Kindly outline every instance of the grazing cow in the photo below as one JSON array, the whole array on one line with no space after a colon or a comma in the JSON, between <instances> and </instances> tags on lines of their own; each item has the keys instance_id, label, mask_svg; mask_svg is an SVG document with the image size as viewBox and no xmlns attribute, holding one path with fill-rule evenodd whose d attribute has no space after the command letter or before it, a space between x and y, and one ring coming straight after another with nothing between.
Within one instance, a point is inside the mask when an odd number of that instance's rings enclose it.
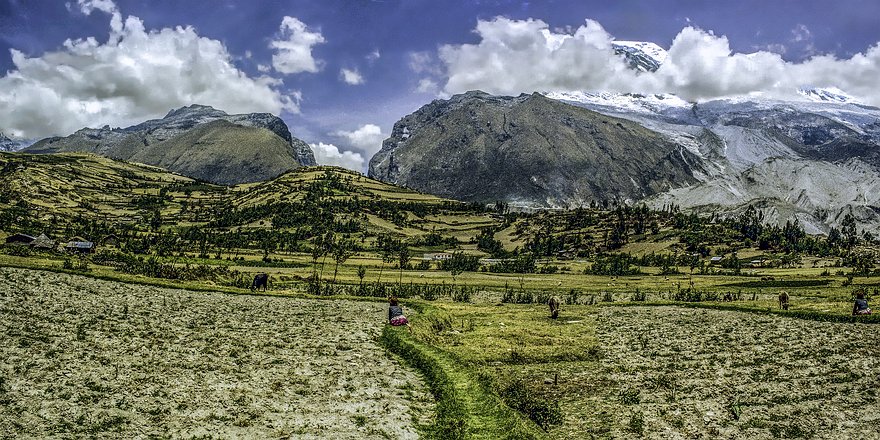
<instances>
[{"instance_id":1,"label":"grazing cow","mask_svg":"<svg viewBox=\"0 0 880 440\"><path fill-rule=\"evenodd\" d=\"M253 280L252 284L249 289L252 291L258 290L262 288L262 292L267 290L269 277L268 274L262 273L256 275Z\"/></svg>"},{"instance_id":2,"label":"grazing cow","mask_svg":"<svg viewBox=\"0 0 880 440\"><path fill-rule=\"evenodd\" d=\"M548 303L550 310L552 320L553 319L557 319L559 312L559 308L560 302L558 298L554 296L553 296L549 298Z\"/></svg>"},{"instance_id":3,"label":"grazing cow","mask_svg":"<svg viewBox=\"0 0 880 440\"><path fill-rule=\"evenodd\" d=\"M784 292L780 293L778 298L779 304L780 309L784 310L788 310L789 308L789 296L786 292L782 291Z\"/></svg>"}]
</instances>

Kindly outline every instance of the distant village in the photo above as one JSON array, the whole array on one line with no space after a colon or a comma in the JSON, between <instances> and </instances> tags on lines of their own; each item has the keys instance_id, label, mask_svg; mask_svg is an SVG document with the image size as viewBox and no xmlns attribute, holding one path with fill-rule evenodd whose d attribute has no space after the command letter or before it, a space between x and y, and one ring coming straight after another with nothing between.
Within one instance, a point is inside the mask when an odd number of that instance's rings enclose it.
<instances>
[{"instance_id":1,"label":"distant village","mask_svg":"<svg viewBox=\"0 0 880 440\"><path fill-rule=\"evenodd\" d=\"M37 250L59 251L74 254L80 254L82 255L94 253L99 244L93 241L90 241L78 236L71 237L57 241L50 238L46 234L33 235L22 233L16 233L5 238L6 245L26 247ZM100 246L110 246L114 247L118 246L119 239L114 235L110 235L100 240Z\"/></svg>"}]
</instances>

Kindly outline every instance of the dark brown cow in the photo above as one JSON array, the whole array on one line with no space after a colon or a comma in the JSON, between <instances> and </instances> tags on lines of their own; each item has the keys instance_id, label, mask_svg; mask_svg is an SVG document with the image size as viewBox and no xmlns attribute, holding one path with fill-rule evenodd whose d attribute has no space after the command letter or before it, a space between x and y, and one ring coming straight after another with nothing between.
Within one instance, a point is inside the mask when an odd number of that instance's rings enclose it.
<instances>
[{"instance_id":1,"label":"dark brown cow","mask_svg":"<svg viewBox=\"0 0 880 440\"><path fill-rule=\"evenodd\" d=\"M780 309L784 310L788 310L789 308L789 296L786 291L785 293L784 291L780 293L778 298L779 304Z\"/></svg>"},{"instance_id":2,"label":"dark brown cow","mask_svg":"<svg viewBox=\"0 0 880 440\"><path fill-rule=\"evenodd\" d=\"M269 278L268 274L262 273L256 275L253 280L252 284L250 287L251 291L255 291L261 289L262 291L266 291L268 287L268 282Z\"/></svg>"},{"instance_id":3,"label":"dark brown cow","mask_svg":"<svg viewBox=\"0 0 880 440\"><path fill-rule=\"evenodd\" d=\"M553 319L557 319L559 312L560 301L557 297L553 296L548 299L548 305L550 309L551 317Z\"/></svg>"}]
</instances>

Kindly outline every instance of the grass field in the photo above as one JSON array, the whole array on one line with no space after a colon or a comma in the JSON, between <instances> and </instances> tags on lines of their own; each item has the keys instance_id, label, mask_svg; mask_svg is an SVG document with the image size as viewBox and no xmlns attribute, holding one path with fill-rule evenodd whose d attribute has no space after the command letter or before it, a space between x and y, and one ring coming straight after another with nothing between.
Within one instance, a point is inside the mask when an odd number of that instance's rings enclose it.
<instances>
[{"instance_id":1,"label":"grass field","mask_svg":"<svg viewBox=\"0 0 880 440\"><path fill-rule=\"evenodd\" d=\"M502 393L514 386L522 390L508 405L523 406L540 421L543 413L534 408L558 408L559 419L534 437L556 438L879 438L877 390L880 367L876 362L880 341L869 324L824 323L752 313L660 306L623 307L611 306L564 306L559 319L551 320L544 305L437 304L430 313L420 314L413 325L416 338L449 354L474 376L488 378L491 388ZM474 431L482 432L480 423L473 421Z\"/></svg>"},{"instance_id":2,"label":"grass field","mask_svg":"<svg viewBox=\"0 0 880 440\"><path fill-rule=\"evenodd\" d=\"M756 293L734 302L677 303L648 297L645 302L632 300L633 287L666 280L660 276L610 278L568 275L537 275L529 282L564 300L560 319L551 320L544 304L501 303L498 290L487 286L470 302L408 300L405 304L413 329L385 329L384 344L425 375L428 367L441 372L425 377L433 389L446 382L453 392L432 389L439 408L432 429L421 430L439 438L807 438L880 437L871 415L876 413L877 339L870 324L818 322L814 319L847 318L852 286L840 286L840 279L758 283L751 277L702 277L701 285ZM3 269L4 365L2 388L9 410L3 417L3 432L39 436L54 430L80 434L138 432L158 423L160 436L309 435L327 427L323 422L293 422L285 418L293 412L303 420L324 420L319 414L329 404L325 392L353 402L332 420L340 438L406 438L432 424L424 381L385 357L375 344L385 315L382 303L308 298L297 289L269 291L270 296L211 294L212 286L193 282L190 287L209 292L191 292L97 280L93 278L18 269ZM585 289L576 299L553 287L546 278L603 284L602 290ZM116 274L107 268L94 267L88 275L148 284L173 282ZM400 416L403 431L383 434L369 419ZM793 297L792 311L775 311L775 293L784 287ZM191 408L187 396L212 383L226 383ZM36 259L4 256L6 262L35 265ZM385 402L382 411L356 403L362 400ZM381 391L388 387L410 389L401 397ZM334 325L309 326L315 316ZM461 426L459 431L438 431L437 426ZM156 402L173 409L154 414ZM484 282L491 274L476 274L472 281ZM58 271L50 260L42 264ZM248 291L226 288L229 293Z\"/></svg>"}]
</instances>

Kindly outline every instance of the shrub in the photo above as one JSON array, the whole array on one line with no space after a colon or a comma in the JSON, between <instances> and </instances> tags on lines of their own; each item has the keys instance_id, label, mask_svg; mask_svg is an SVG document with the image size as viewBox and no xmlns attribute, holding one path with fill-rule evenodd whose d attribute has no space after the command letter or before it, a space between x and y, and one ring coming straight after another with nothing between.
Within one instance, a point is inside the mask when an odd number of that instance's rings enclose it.
<instances>
[{"instance_id":1,"label":"shrub","mask_svg":"<svg viewBox=\"0 0 880 440\"><path fill-rule=\"evenodd\" d=\"M557 401L541 396L537 392L530 388L524 380L518 378L513 380L504 387L500 394L505 403L509 406L519 411L539 425L542 429L547 430L553 425L561 424L563 417Z\"/></svg>"}]
</instances>

